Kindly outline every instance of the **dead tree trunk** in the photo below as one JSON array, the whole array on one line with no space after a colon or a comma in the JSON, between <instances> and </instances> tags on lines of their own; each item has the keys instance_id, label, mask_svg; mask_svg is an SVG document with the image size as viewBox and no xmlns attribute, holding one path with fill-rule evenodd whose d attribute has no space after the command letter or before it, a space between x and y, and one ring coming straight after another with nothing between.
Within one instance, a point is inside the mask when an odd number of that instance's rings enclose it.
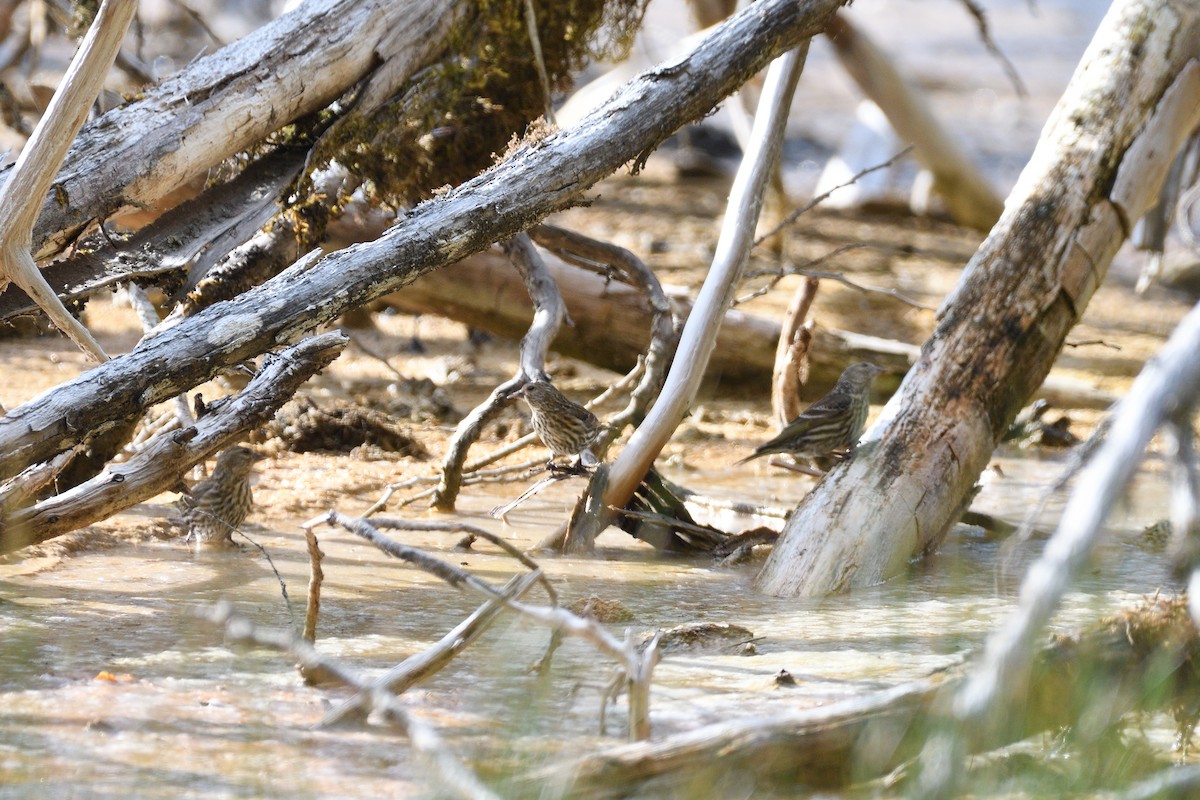
<instances>
[{"instance_id":1,"label":"dead tree trunk","mask_svg":"<svg viewBox=\"0 0 1200 800\"><path fill-rule=\"evenodd\" d=\"M964 272L959 285L943 305L936 330L881 419L867 435L854 460L836 469L798 507L757 581L761 590L778 595L820 595L876 583L901 571L909 558L938 544L960 513L1002 433L1048 372L1072 325L1077 321L1132 224L1152 202L1174 154L1200 122L1200 7L1185 0L1123 0L1112 7L1050 121L1000 220Z\"/></svg>"}]
</instances>

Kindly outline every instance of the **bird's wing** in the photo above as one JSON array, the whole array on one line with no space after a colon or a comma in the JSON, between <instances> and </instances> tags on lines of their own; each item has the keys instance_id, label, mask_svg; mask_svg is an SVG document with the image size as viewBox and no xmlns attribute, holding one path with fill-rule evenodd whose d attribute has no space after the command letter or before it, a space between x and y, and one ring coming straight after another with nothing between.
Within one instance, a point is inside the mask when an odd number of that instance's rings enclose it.
<instances>
[{"instance_id":1,"label":"bird's wing","mask_svg":"<svg viewBox=\"0 0 1200 800\"><path fill-rule=\"evenodd\" d=\"M799 415L805 418L818 419L838 416L847 412L851 406L852 398L849 394L839 394L832 396L828 396L821 398Z\"/></svg>"},{"instance_id":2,"label":"bird's wing","mask_svg":"<svg viewBox=\"0 0 1200 800\"><path fill-rule=\"evenodd\" d=\"M590 410L575 404L566 407L570 414L589 426L592 426L598 423L598 419Z\"/></svg>"}]
</instances>

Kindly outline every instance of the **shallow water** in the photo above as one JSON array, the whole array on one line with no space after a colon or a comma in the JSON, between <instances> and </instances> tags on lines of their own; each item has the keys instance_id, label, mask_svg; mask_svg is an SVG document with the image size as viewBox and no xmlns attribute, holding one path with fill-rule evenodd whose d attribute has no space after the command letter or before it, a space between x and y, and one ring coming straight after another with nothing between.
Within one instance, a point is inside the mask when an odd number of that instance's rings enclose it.
<instances>
[{"instance_id":1,"label":"shallow water","mask_svg":"<svg viewBox=\"0 0 1200 800\"><path fill-rule=\"evenodd\" d=\"M223 598L260 625L287 626L291 620L270 567L256 552L191 554L177 540L80 553L51 571L20 575L21 567L0 567L0 715L0 797L194 796L199 797L374 797L426 792L431 784L424 767L413 762L406 740L378 728L322 729L313 727L345 691L306 689L286 658L272 652L229 649L216 628L195 614ZM749 587L760 562L726 570L700 558L656 559L648 548L613 530L602 535L596 558L548 558L543 564L565 603L592 595L621 601L637 619L628 626L637 632L698 621L734 622L754 631L756 655L668 654L655 673L651 714L656 737L731 718L818 704L915 679L962 660L1010 610L1018 577L1042 546L1038 538L1014 550L1001 572L1005 544L964 526L933 556L885 585L841 597L804 601L758 597ZM544 652L546 632L522 621L505 619L445 671L406 695L406 701L472 762L489 773L525 768L620 741L625 701L610 707L607 737L598 732L600 698L611 669L588 644L572 640L558 651L550 677L542 681L524 672ZM479 604L477 600L376 552L347 533L321 528L325 581L318 644L365 674L377 673L433 642ZM1070 630L1170 584L1163 556L1128 536L1108 536L1056 619L1055 626ZM530 547L558 522L576 485L541 493L511 515L508 527L486 516L486 510L508 498L474 493L464 497L461 517L508 537L517 547ZM1061 465L1020 456L1001 463L1009 476L986 487L975 505L1016 521ZM453 552L457 534L392 532L399 540L413 543L498 585L514 572L512 562L481 541L474 553ZM298 519L251 533L274 557L300 615L308 568ZM1161 516L1161 481L1145 473L1118 523L1131 532ZM745 499L790 501L798 482L764 472L724 490ZM721 477L691 473L676 477L701 490ZM783 668L797 679L797 687L777 688L772 678Z\"/></svg>"}]
</instances>

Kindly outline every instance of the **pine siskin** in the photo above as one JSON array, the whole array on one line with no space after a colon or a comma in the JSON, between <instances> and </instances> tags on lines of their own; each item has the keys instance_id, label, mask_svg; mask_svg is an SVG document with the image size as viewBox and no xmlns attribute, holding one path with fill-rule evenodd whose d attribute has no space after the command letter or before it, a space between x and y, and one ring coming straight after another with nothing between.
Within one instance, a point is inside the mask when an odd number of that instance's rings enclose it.
<instances>
[{"instance_id":1,"label":"pine siskin","mask_svg":"<svg viewBox=\"0 0 1200 800\"><path fill-rule=\"evenodd\" d=\"M191 488L190 492L180 498L179 503L184 522L188 529L188 539L197 543L232 544L232 534L249 514L253 502L250 484L250 472L253 464L263 456L245 447L238 446L221 451L211 475Z\"/></svg>"},{"instance_id":2,"label":"pine siskin","mask_svg":"<svg viewBox=\"0 0 1200 800\"><path fill-rule=\"evenodd\" d=\"M751 455L738 461L738 464L769 454L790 454L799 458L815 458L841 451L852 451L864 429L870 406L870 388L877 374L885 370L867 362L859 362L846 368L831 391L813 404L793 420L773 439L757 448Z\"/></svg>"},{"instance_id":3,"label":"pine siskin","mask_svg":"<svg viewBox=\"0 0 1200 800\"><path fill-rule=\"evenodd\" d=\"M551 451L551 464L557 456L580 456L581 464L590 465L595 464L595 458L589 448L600 432L601 426L596 416L586 409L570 400L547 381L532 381L513 394L522 397L530 408L533 428L541 440Z\"/></svg>"}]
</instances>

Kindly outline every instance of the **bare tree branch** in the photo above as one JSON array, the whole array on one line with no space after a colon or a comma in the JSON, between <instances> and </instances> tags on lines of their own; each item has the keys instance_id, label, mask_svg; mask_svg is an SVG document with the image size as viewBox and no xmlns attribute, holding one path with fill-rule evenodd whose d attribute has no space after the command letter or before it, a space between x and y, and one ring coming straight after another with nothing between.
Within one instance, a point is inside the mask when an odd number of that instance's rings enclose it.
<instances>
[{"instance_id":1,"label":"bare tree branch","mask_svg":"<svg viewBox=\"0 0 1200 800\"><path fill-rule=\"evenodd\" d=\"M134 407L145 408L206 380L224 365L236 363L295 339L351 308L398 289L419 276L519 232L553 212L576 202L583 191L632 159L639 164L672 130L707 113L715 103L775 56L820 30L842 0L762 0L716 28L686 59L643 73L576 125L516 150L507 160L465 184L413 209L380 239L330 254L316 264L296 264L270 281L229 302L212 307L140 343L135 350L9 412L0 422L0 479L55 454L91 432L103 430Z\"/></svg>"},{"instance_id":2,"label":"bare tree branch","mask_svg":"<svg viewBox=\"0 0 1200 800\"><path fill-rule=\"evenodd\" d=\"M191 428L162 434L124 464L111 465L95 477L68 491L11 514L0 531L0 552L7 552L74 530L132 506L176 485L190 465L242 439L248 430L270 418L310 376L333 361L345 347L347 340L339 331L310 338L269 359L243 391L217 405Z\"/></svg>"}]
</instances>

